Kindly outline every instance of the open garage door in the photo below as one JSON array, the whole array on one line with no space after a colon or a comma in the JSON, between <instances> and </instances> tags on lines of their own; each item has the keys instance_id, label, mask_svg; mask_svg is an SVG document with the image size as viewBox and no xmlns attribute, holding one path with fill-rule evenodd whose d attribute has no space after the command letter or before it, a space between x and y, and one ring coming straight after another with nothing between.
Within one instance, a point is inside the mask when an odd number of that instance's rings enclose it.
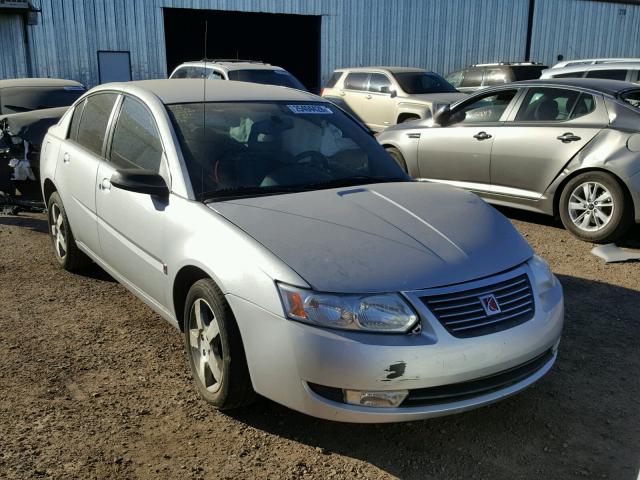
<instances>
[{"instance_id":1,"label":"open garage door","mask_svg":"<svg viewBox=\"0 0 640 480\"><path fill-rule=\"evenodd\" d=\"M313 16L286 14L254 13L229 11L164 8L165 37L168 74L182 62L202 59L204 50L204 24L208 20L208 33L207 56L211 58L236 58L258 60L285 68L298 78L310 90L317 93L320 88L320 16Z\"/></svg>"}]
</instances>

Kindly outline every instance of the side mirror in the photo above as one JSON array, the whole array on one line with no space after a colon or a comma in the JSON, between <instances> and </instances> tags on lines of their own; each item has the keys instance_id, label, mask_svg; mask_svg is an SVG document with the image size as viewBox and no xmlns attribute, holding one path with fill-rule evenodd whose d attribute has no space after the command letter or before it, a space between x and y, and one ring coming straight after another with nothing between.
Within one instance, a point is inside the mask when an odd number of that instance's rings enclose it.
<instances>
[{"instance_id":1,"label":"side mirror","mask_svg":"<svg viewBox=\"0 0 640 480\"><path fill-rule=\"evenodd\" d=\"M395 90L390 90L389 93L391 98L393 98L397 97L397 91Z\"/></svg>"},{"instance_id":2,"label":"side mirror","mask_svg":"<svg viewBox=\"0 0 640 480\"><path fill-rule=\"evenodd\" d=\"M438 110L434 115L434 119L436 123L442 126L446 125L450 119L452 114L449 105L445 105Z\"/></svg>"},{"instance_id":3,"label":"side mirror","mask_svg":"<svg viewBox=\"0 0 640 480\"><path fill-rule=\"evenodd\" d=\"M134 169L122 169L114 172L111 177L110 181L112 186L128 191L160 197L168 197L169 193L169 189L163 177L154 172Z\"/></svg>"}]
</instances>

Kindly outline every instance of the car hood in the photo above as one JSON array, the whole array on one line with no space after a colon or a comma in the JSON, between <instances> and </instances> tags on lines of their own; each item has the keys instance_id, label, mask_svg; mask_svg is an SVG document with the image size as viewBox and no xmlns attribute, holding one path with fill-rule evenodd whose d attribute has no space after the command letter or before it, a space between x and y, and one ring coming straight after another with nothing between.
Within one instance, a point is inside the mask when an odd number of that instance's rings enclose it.
<instances>
[{"instance_id":1,"label":"car hood","mask_svg":"<svg viewBox=\"0 0 640 480\"><path fill-rule=\"evenodd\" d=\"M473 194L440 184L421 182L399 182L241 199L210 203L209 207L245 231L286 263L314 289L327 292L366 293L414 290L458 283L485 277L514 267L529 259L533 252L527 243L504 216Z\"/></svg>"},{"instance_id":2,"label":"car hood","mask_svg":"<svg viewBox=\"0 0 640 480\"><path fill-rule=\"evenodd\" d=\"M421 94L415 94L408 97L410 100L414 100L427 103L446 104L451 104L469 95L459 92L452 92L450 93L443 93Z\"/></svg>"},{"instance_id":3,"label":"car hood","mask_svg":"<svg viewBox=\"0 0 640 480\"><path fill-rule=\"evenodd\" d=\"M8 127L13 136L17 136L36 145L41 145L45 135L50 127L59 121L63 114L67 111L69 107L56 107L54 108L35 110L27 112L13 113L0 116L0 128L4 126Z\"/></svg>"}]
</instances>

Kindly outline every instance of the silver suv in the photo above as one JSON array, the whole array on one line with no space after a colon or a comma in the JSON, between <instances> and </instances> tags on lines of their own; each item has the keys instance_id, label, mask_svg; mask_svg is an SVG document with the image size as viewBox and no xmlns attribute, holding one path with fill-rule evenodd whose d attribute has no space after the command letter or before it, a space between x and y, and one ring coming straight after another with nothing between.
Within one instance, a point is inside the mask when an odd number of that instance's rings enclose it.
<instances>
[{"instance_id":1,"label":"silver suv","mask_svg":"<svg viewBox=\"0 0 640 480\"><path fill-rule=\"evenodd\" d=\"M180 65L169 75L169 79L200 78L206 78L210 80L232 80L289 87L304 91L307 91L306 87L293 75L283 68L259 61L251 60L216 59L202 59L204 60L187 62Z\"/></svg>"},{"instance_id":2,"label":"silver suv","mask_svg":"<svg viewBox=\"0 0 640 480\"><path fill-rule=\"evenodd\" d=\"M336 70L321 94L325 98L353 113L373 131L380 131L390 126L407 121L421 119L432 116L438 109L465 97L438 74L417 68L391 67L363 67Z\"/></svg>"}]
</instances>

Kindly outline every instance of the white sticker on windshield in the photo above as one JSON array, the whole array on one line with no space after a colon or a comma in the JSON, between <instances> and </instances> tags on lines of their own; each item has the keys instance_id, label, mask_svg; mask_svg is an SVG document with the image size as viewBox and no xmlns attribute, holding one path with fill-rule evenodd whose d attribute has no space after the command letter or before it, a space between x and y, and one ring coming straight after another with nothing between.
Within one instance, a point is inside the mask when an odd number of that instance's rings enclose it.
<instances>
[{"instance_id":1,"label":"white sticker on windshield","mask_svg":"<svg viewBox=\"0 0 640 480\"><path fill-rule=\"evenodd\" d=\"M311 104L305 104L301 105L287 105L290 110L294 113L299 114L331 114L333 113L331 109L323 105Z\"/></svg>"}]
</instances>

